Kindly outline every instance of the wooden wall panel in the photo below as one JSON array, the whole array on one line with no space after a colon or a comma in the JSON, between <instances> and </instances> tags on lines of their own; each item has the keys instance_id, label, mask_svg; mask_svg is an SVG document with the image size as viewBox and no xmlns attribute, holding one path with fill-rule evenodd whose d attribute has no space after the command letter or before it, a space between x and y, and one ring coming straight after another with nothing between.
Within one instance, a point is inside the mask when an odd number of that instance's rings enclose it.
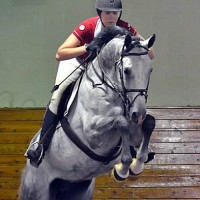
<instances>
[{"instance_id":1,"label":"wooden wall panel","mask_svg":"<svg viewBox=\"0 0 200 200\"><path fill-rule=\"evenodd\" d=\"M106 174L103 176L97 177L94 194L94 200L106 200L151 199L200 199L200 107L180 107L176 108L148 108L148 113L156 117L156 128L151 139L150 148L157 153L154 160L145 165L145 171L138 177L130 177L127 181L120 183L114 181L110 174ZM39 130L44 112L44 109L0 109L0 200L16 200L21 173L26 161L23 155L30 141L36 132Z\"/></svg>"}]
</instances>

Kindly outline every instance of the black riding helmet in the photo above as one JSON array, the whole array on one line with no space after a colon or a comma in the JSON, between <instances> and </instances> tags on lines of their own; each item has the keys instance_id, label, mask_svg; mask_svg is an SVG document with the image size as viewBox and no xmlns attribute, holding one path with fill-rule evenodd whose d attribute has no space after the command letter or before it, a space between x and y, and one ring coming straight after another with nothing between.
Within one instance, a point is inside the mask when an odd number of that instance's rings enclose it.
<instances>
[{"instance_id":1,"label":"black riding helmet","mask_svg":"<svg viewBox=\"0 0 200 200\"><path fill-rule=\"evenodd\" d=\"M121 0L96 0L96 4L95 6L97 13L101 20L101 12L104 11L115 11L119 12L120 10L120 15L118 19L119 22L122 12L122 4Z\"/></svg>"}]
</instances>

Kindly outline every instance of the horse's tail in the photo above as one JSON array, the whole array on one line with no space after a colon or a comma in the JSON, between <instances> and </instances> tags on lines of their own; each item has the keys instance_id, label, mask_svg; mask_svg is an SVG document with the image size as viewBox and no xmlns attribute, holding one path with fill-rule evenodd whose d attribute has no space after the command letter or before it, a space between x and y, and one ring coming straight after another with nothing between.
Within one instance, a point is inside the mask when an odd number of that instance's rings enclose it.
<instances>
[{"instance_id":1,"label":"horse's tail","mask_svg":"<svg viewBox=\"0 0 200 200\"><path fill-rule=\"evenodd\" d=\"M18 199L21 200L35 200L35 195L33 190L34 189L29 186L31 185L28 185L27 170L28 170L27 167L28 169L27 165L23 170L21 178L20 186L18 192Z\"/></svg>"}]
</instances>

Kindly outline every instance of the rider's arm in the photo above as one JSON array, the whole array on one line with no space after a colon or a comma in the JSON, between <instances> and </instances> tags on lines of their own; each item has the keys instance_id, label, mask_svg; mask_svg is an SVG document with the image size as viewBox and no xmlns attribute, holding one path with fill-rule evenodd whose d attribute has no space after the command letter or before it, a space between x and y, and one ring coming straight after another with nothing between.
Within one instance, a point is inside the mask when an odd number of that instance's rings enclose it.
<instances>
[{"instance_id":1,"label":"rider's arm","mask_svg":"<svg viewBox=\"0 0 200 200\"><path fill-rule=\"evenodd\" d=\"M56 59L59 61L65 60L77 57L85 53L86 53L86 49L85 45L81 46L79 46L81 42L80 41L74 34L71 34L65 41L58 49L56 55Z\"/></svg>"},{"instance_id":2,"label":"rider's arm","mask_svg":"<svg viewBox=\"0 0 200 200\"><path fill-rule=\"evenodd\" d=\"M149 48L148 54L151 60L152 59L153 59L155 55L154 54L154 50L152 46L151 48ZM145 40L138 32L136 36L140 38L141 40Z\"/></svg>"}]
</instances>

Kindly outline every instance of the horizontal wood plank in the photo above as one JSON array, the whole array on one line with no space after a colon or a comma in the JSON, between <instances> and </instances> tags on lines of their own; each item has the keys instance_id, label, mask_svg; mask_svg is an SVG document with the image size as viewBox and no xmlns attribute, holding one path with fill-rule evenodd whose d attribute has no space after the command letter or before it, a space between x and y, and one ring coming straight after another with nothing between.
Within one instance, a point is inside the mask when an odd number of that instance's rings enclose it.
<instances>
[{"instance_id":1,"label":"horizontal wood plank","mask_svg":"<svg viewBox=\"0 0 200 200\"><path fill-rule=\"evenodd\" d=\"M200 119L200 108L198 107L166 107L162 108L147 108L147 113L153 115L157 120L159 119L172 120L176 119L181 120Z\"/></svg>"},{"instance_id":2,"label":"horizontal wood plank","mask_svg":"<svg viewBox=\"0 0 200 200\"><path fill-rule=\"evenodd\" d=\"M200 143L200 130L157 130L155 129L152 135L151 139L151 143ZM26 144L30 142L32 138L36 133L37 132L28 132L30 131L22 132L18 131L16 132L0 132L0 144Z\"/></svg>"},{"instance_id":3,"label":"horizontal wood plank","mask_svg":"<svg viewBox=\"0 0 200 200\"><path fill-rule=\"evenodd\" d=\"M96 178L96 183L95 187L106 188L107 188L108 185L115 188L117 187L134 188L155 188L160 187L158 188L169 187L196 187L200 186L200 176L193 176L189 177L179 176L173 177L175 176L155 176L154 178L147 176L142 176L138 177L134 177L132 178L130 177L127 181L123 183L119 183L115 182L112 178L108 178L102 177L102 179L98 178L97 180Z\"/></svg>"},{"instance_id":4,"label":"horizontal wood plank","mask_svg":"<svg viewBox=\"0 0 200 200\"><path fill-rule=\"evenodd\" d=\"M24 168L24 165L16 165L12 166L4 165L0 165L0 178L19 178L21 176L23 168Z\"/></svg>"},{"instance_id":5,"label":"horizontal wood plank","mask_svg":"<svg viewBox=\"0 0 200 200\"><path fill-rule=\"evenodd\" d=\"M200 187L185 187L177 188L175 187L171 188L165 187L167 188L133 188L135 189L123 187L125 188L96 188L95 187L94 196L95 196L99 197L97 198L114 199L116 198L121 199L131 199L155 199L159 198L166 199L164 198L174 199L172 198L179 199L189 199L187 198L199 199L200 193Z\"/></svg>"},{"instance_id":6,"label":"horizontal wood plank","mask_svg":"<svg viewBox=\"0 0 200 200\"><path fill-rule=\"evenodd\" d=\"M151 143L150 146L151 150L155 152L159 152L161 154L196 154L200 153L200 143Z\"/></svg>"},{"instance_id":7,"label":"horizontal wood plank","mask_svg":"<svg viewBox=\"0 0 200 200\"><path fill-rule=\"evenodd\" d=\"M146 164L143 173L138 177L144 176L144 177L148 176L149 177L162 176L166 177L167 176L172 176L176 177L183 176L193 176L197 175L200 176L200 169L199 171L200 165L168 165L170 164L164 165L165 164L160 165ZM20 165L15 165L11 166L7 165L0 165L0 177L3 178L8 178L6 177L15 178L19 178L21 175L23 168L26 165L22 164ZM111 174L110 172L109 174L104 176L107 178L109 178L108 177L112 179Z\"/></svg>"},{"instance_id":8,"label":"horizontal wood plank","mask_svg":"<svg viewBox=\"0 0 200 200\"><path fill-rule=\"evenodd\" d=\"M25 152L28 146L28 144L1 144L0 147L0 154L3 155L23 155Z\"/></svg>"},{"instance_id":9,"label":"horizontal wood plank","mask_svg":"<svg viewBox=\"0 0 200 200\"><path fill-rule=\"evenodd\" d=\"M151 143L150 145L150 149L155 152L161 154L196 154L200 153L200 144L198 143L158 143ZM28 144L1 144L0 147L0 154L4 155L8 154L12 155L12 154L16 155L20 155L24 154L28 146Z\"/></svg>"},{"instance_id":10,"label":"horizontal wood plank","mask_svg":"<svg viewBox=\"0 0 200 200\"><path fill-rule=\"evenodd\" d=\"M0 121L0 132L36 132L40 129L41 123L40 121Z\"/></svg>"},{"instance_id":11,"label":"horizontal wood plank","mask_svg":"<svg viewBox=\"0 0 200 200\"><path fill-rule=\"evenodd\" d=\"M128 181L120 183L114 181L113 178L108 178L105 176L101 177L97 177L95 187L98 188L105 188L110 187L117 188L115 187L126 188L155 188L160 187L158 188L163 188L170 187L168 188L175 187L200 187L199 182L200 184L200 176L194 176L188 177L180 176L176 177L172 176L157 176L153 178L148 176L144 176L129 178ZM18 178L1 178L0 181L0 188L3 189L18 189L20 181L20 179Z\"/></svg>"},{"instance_id":12,"label":"horizontal wood plank","mask_svg":"<svg viewBox=\"0 0 200 200\"><path fill-rule=\"evenodd\" d=\"M18 155L12 155L8 154L10 155L1 155L0 158L0 165L5 166L3 165L10 166L21 165L22 163L22 165L26 163L26 158L22 155L24 154Z\"/></svg>"},{"instance_id":13,"label":"horizontal wood plank","mask_svg":"<svg viewBox=\"0 0 200 200\"><path fill-rule=\"evenodd\" d=\"M128 199L126 198L127 199L122 198L118 199L120 198L97 198L99 197L95 198L94 196L93 200L123 200L121 199L126 200ZM164 200L178 200L180 199L174 198L164 198ZM142 198L142 200L147 200L151 198L145 197L147 198ZM194 198L187 198L187 200L194 200ZM160 198L156 198L156 200L163 200L163 197L162 199ZM139 199L137 198L130 198L133 199ZM199 200L198 197L197 199Z\"/></svg>"},{"instance_id":14,"label":"horizontal wood plank","mask_svg":"<svg viewBox=\"0 0 200 200\"><path fill-rule=\"evenodd\" d=\"M199 154L160 154L157 152L156 151L155 159L150 162L152 164L161 165L159 164L164 164L185 165L192 165L192 164L196 165L200 165L200 159Z\"/></svg>"},{"instance_id":15,"label":"horizontal wood plank","mask_svg":"<svg viewBox=\"0 0 200 200\"><path fill-rule=\"evenodd\" d=\"M43 108L32 108L34 109L28 108L8 108L10 109L4 108L0 108L0 121L39 121L37 120L41 121L45 112L45 109Z\"/></svg>"},{"instance_id":16,"label":"horizontal wood plank","mask_svg":"<svg viewBox=\"0 0 200 200\"><path fill-rule=\"evenodd\" d=\"M160 165L146 164L143 173L139 176L148 176L152 177L157 176L189 176L200 175L200 169L199 171L200 165L168 165L170 164L163 165L165 164ZM11 166L7 165L1 165L0 168L0 177L9 177L14 178L20 176L25 163L23 164L15 165Z\"/></svg>"},{"instance_id":17,"label":"horizontal wood plank","mask_svg":"<svg viewBox=\"0 0 200 200\"><path fill-rule=\"evenodd\" d=\"M14 189L1 189L0 187L0 200L18 200L18 190Z\"/></svg>"},{"instance_id":18,"label":"horizontal wood plank","mask_svg":"<svg viewBox=\"0 0 200 200\"><path fill-rule=\"evenodd\" d=\"M17 190L19 186L20 182L20 179L18 178L1 178L0 181L0 188L3 189L15 189Z\"/></svg>"},{"instance_id":19,"label":"horizontal wood plank","mask_svg":"<svg viewBox=\"0 0 200 200\"><path fill-rule=\"evenodd\" d=\"M0 145L3 144L28 144L36 133L34 132L3 132L5 133L0 133Z\"/></svg>"},{"instance_id":20,"label":"horizontal wood plank","mask_svg":"<svg viewBox=\"0 0 200 200\"><path fill-rule=\"evenodd\" d=\"M199 130L200 128L200 119L196 120L157 120L156 123L156 129L162 130L166 129L167 130L175 131L190 130ZM9 132L36 132L40 129L41 125L41 121L0 121L0 132L4 132L2 133Z\"/></svg>"},{"instance_id":21,"label":"horizontal wood plank","mask_svg":"<svg viewBox=\"0 0 200 200\"><path fill-rule=\"evenodd\" d=\"M116 200L120 200L124 199L122 195L126 195L126 200L131 199L156 199L158 200L163 199L167 200L178 199L185 199L190 200L195 199L199 199L199 195L200 189L199 187L191 188L186 188L182 187L184 188L157 188L153 190L151 189L153 188L139 188L133 189L135 190L125 188L120 191L117 188L116 190L112 188L102 189L95 188L94 195L94 200L111 200L115 199ZM17 198L17 191L15 190L8 189L6 190L0 189L0 200L16 200Z\"/></svg>"},{"instance_id":22,"label":"horizontal wood plank","mask_svg":"<svg viewBox=\"0 0 200 200\"><path fill-rule=\"evenodd\" d=\"M171 130L175 130L179 131L184 130L199 130L200 128L200 119L186 120L180 120L174 119L176 120L156 120L156 127L154 128L158 129L162 129L160 130L166 129Z\"/></svg>"},{"instance_id":23,"label":"horizontal wood plank","mask_svg":"<svg viewBox=\"0 0 200 200\"><path fill-rule=\"evenodd\" d=\"M163 107L154 107L152 108L148 107L147 109L147 113L152 115L157 119L200 119L200 108L198 107ZM31 120L42 120L43 116L45 112L45 108L0 108L0 121L10 121L15 120L13 121L20 120L24 121Z\"/></svg>"},{"instance_id":24,"label":"horizontal wood plank","mask_svg":"<svg viewBox=\"0 0 200 200\"><path fill-rule=\"evenodd\" d=\"M151 138L151 143L184 143L182 142L189 143L193 143L197 142L200 143L200 130L154 130L154 131Z\"/></svg>"}]
</instances>

